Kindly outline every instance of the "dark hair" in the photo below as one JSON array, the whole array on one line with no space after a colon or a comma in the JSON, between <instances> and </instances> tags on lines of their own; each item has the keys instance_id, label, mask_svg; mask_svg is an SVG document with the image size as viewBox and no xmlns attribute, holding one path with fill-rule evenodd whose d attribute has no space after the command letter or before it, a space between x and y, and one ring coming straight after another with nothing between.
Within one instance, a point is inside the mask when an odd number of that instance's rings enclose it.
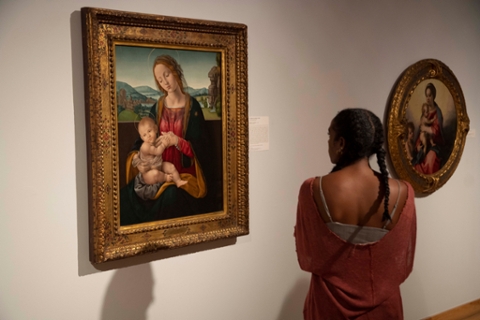
<instances>
[{"instance_id":1,"label":"dark hair","mask_svg":"<svg viewBox=\"0 0 480 320\"><path fill-rule=\"evenodd\" d=\"M425 89L425 94L428 89L430 89L431 92L433 97L433 100L435 100L436 96L436 89L434 85L432 84L434 83L428 83Z\"/></svg>"},{"instance_id":2,"label":"dark hair","mask_svg":"<svg viewBox=\"0 0 480 320\"><path fill-rule=\"evenodd\" d=\"M384 139L384 132L382 124L380 120L376 115L369 111L364 109L345 109L338 113L332 122L332 127L335 132L335 139L344 138L345 144L343 151L338 162L332 170L333 173L363 158L368 158L374 154L376 155L382 178L381 182L385 190L383 221L387 219L391 220L388 210L389 198L390 193L388 180L389 178L385 160L386 152L383 147Z\"/></svg>"}]
</instances>

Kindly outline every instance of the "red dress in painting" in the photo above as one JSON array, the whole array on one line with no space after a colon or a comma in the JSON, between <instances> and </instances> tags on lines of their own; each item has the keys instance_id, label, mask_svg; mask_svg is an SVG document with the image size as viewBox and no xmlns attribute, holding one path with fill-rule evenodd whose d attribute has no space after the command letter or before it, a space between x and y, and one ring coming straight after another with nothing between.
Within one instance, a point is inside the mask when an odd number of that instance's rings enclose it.
<instances>
[{"instance_id":1,"label":"red dress in painting","mask_svg":"<svg viewBox=\"0 0 480 320\"><path fill-rule=\"evenodd\" d=\"M428 119L430 120L434 119L434 120L430 127L432 131L432 136L434 143L438 145L442 145L444 144L443 133L443 116L441 111L437 104L435 103L434 109L429 113Z\"/></svg>"},{"instance_id":2,"label":"red dress in painting","mask_svg":"<svg viewBox=\"0 0 480 320\"><path fill-rule=\"evenodd\" d=\"M440 168L440 160L437 153L438 152L435 148L435 147L430 148L430 149L422 160L422 161L414 165L415 170L420 173L427 174L433 174L437 172Z\"/></svg>"},{"instance_id":3,"label":"red dress in painting","mask_svg":"<svg viewBox=\"0 0 480 320\"><path fill-rule=\"evenodd\" d=\"M182 153L190 158L194 158L194 154L188 141L182 138L183 134L183 125L185 112L185 108L171 108L164 107L160 121L159 128L159 132L167 132L172 131L178 138L178 149L174 147L170 147L165 150L162 155L164 161L167 161L173 163L177 169L179 173L188 173L196 176L195 166L185 167L182 166L181 161Z\"/></svg>"},{"instance_id":4,"label":"red dress in painting","mask_svg":"<svg viewBox=\"0 0 480 320\"><path fill-rule=\"evenodd\" d=\"M178 138L178 149L174 146L167 148L162 155L163 161L172 162L182 177L188 183L178 188L171 182L154 185L149 185L137 182L138 174L130 164L140 145L134 147L127 159L127 172L128 184L121 189L120 203L121 225L128 225L160 220L176 218L210 212L217 211L222 202L212 202L208 197L215 192L207 193L207 187L208 181L212 181L211 169L208 162L211 155L208 136L202 111L197 100L187 95L185 107L168 109L164 104L164 96L150 109L150 116L159 123L159 132L173 132Z\"/></svg>"},{"instance_id":5,"label":"red dress in painting","mask_svg":"<svg viewBox=\"0 0 480 320\"><path fill-rule=\"evenodd\" d=\"M403 319L403 310L399 286L408 276L412 270L414 257L416 237L416 220L413 189L409 183L407 200L396 226L377 242L362 244L352 244L340 238L329 229L321 217L313 197L313 177L304 182L300 189L295 230L296 245L297 255L300 267L304 270L312 273L309 291L304 305L304 317L308 320L331 319Z\"/></svg>"}]
</instances>

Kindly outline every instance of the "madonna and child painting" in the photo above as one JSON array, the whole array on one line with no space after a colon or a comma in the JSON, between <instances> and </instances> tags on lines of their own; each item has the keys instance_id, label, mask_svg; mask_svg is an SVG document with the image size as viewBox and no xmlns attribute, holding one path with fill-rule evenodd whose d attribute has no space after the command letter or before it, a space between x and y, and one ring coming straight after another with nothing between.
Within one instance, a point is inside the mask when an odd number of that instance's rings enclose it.
<instances>
[{"instance_id":1,"label":"madonna and child painting","mask_svg":"<svg viewBox=\"0 0 480 320\"><path fill-rule=\"evenodd\" d=\"M223 210L222 175L222 142L221 69L219 53L215 52L194 51L117 45L115 50L116 72L116 93L118 128L120 175L120 226L128 225L195 215Z\"/></svg>"},{"instance_id":2,"label":"madonna and child painting","mask_svg":"<svg viewBox=\"0 0 480 320\"><path fill-rule=\"evenodd\" d=\"M452 151L454 145L457 128L457 120L455 106L453 98L447 87L439 80L431 79L420 83L413 93L406 112L407 124L404 144L406 156L410 163L418 173L429 175L434 174L442 168L448 159Z\"/></svg>"}]
</instances>

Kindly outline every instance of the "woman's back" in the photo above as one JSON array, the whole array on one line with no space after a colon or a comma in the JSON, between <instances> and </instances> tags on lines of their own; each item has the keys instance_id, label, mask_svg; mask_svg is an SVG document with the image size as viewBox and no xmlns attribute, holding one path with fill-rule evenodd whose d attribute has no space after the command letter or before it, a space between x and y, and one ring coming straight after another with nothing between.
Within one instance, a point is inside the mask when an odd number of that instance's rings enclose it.
<instances>
[{"instance_id":1,"label":"woman's back","mask_svg":"<svg viewBox=\"0 0 480 320\"><path fill-rule=\"evenodd\" d=\"M391 230L396 224L400 216L407 197L407 186L402 182L399 183L395 180L389 179L390 200L389 203L389 214L391 215L397 202L398 205L392 218L391 222L387 223L383 218L384 206L383 207L385 190L380 181L379 174L375 172L368 167L361 163L355 163L341 170L322 177L322 185L321 189L325 199L324 203L321 197L320 186L320 179L316 178L313 185L313 190L314 198L321 216L324 222L329 222L331 221L325 209L325 204L329 211L332 221L350 225L355 225L382 228L386 225L386 230ZM369 161L367 159L359 161Z\"/></svg>"},{"instance_id":2,"label":"woman's back","mask_svg":"<svg viewBox=\"0 0 480 320\"><path fill-rule=\"evenodd\" d=\"M304 310L305 319L403 319L402 305L399 286L410 274L413 264L416 236L416 221L413 188L406 183L390 179L386 165L386 153L383 147L384 141L383 127L379 118L366 109L346 109L338 113L328 128L328 152L331 162L335 165L331 173L321 178L310 178L303 183L299 195L295 232L298 261L302 269L312 273L311 283ZM375 153L380 172L374 172L369 165L369 159Z\"/></svg>"},{"instance_id":3,"label":"woman's back","mask_svg":"<svg viewBox=\"0 0 480 320\"><path fill-rule=\"evenodd\" d=\"M311 283L304 307L304 317L308 320L333 319L403 319L402 305L399 286L408 276L412 270L415 249L416 221L412 187L408 186L408 197L396 226L377 242L362 244L356 244L345 241L335 235L329 230L319 214L313 195L314 191L313 183L315 179L308 179L303 184L300 190L295 230L296 248L299 264L302 269L312 273Z\"/></svg>"}]
</instances>

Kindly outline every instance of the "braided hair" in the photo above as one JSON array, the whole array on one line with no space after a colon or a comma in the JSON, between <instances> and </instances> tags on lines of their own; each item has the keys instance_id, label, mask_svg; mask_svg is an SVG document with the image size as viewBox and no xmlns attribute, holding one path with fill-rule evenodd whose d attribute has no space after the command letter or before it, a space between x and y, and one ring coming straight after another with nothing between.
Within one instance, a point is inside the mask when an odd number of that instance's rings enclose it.
<instances>
[{"instance_id":1,"label":"braided hair","mask_svg":"<svg viewBox=\"0 0 480 320\"><path fill-rule=\"evenodd\" d=\"M344 138L345 142L344 148L339 160L331 171L334 172L346 167L360 159L364 158L368 158L376 153L378 163L382 177L381 182L385 190L384 209L383 217L382 221L391 220L388 210L390 190L388 180L388 173L385 160L386 156L386 152L383 147L384 139L384 133L382 124L380 120L376 115L369 111L364 109L345 109L338 113L332 122L332 126L336 134L335 139Z\"/></svg>"}]
</instances>

